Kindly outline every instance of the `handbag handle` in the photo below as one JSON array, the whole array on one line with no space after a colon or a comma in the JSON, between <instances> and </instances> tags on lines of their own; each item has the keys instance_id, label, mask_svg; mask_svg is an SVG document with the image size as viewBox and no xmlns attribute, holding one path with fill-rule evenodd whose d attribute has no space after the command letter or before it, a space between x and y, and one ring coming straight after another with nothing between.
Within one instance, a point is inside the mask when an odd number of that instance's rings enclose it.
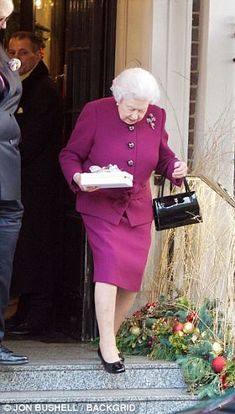
<instances>
[{"instance_id":1,"label":"handbag handle","mask_svg":"<svg viewBox=\"0 0 235 414\"><path fill-rule=\"evenodd\" d=\"M161 181L159 187L158 193L158 197L163 197L164 191L164 189L166 178L165 176L162 176ZM188 183L186 179L186 177L183 178L183 179L185 190L186 192L190 192L190 188Z\"/></svg>"}]
</instances>

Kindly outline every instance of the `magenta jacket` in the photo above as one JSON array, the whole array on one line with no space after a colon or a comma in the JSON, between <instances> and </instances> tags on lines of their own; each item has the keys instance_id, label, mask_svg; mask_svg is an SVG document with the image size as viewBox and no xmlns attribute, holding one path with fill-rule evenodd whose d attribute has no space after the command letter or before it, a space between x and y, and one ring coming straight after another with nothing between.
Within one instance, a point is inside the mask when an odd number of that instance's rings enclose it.
<instances>
[{"instance_id":1,"label":"magenta jacket","mask_svg":"<svg viewBox=\"0 0 235 414\"><path fill-rule=\"evenodd\" d=\"M143 120L134 125L133 130L119 118L118 110L114 98L104 98L86 104L78 119L69 141L60 154L60 162L63 173L72 190L77 193L76 208L78 212L101 218L118 225L124 212L127 214L130 224L134 226L151 222L153 218L151 193L149 179L154 170L161 174L165 174L174 184L181 185L181 180L172 179L172 174L176 157L167 144L168 136L165 130L165 111L154 105L150 105ZM132 188L100 189L92 193L82 192L73 181L73 175L77 172L88 172L91 165L107 166L109 164L115 164L121 169L133 174L134 179ZM147 120L150 114L155 118L155 129Z\"/></svg>"}]
</instances>

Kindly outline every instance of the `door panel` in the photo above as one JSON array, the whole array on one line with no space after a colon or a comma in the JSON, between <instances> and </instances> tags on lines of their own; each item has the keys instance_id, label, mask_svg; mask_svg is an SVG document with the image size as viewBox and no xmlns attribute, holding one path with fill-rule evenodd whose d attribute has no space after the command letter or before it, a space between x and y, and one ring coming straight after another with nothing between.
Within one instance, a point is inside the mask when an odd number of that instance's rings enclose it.
<instances>
[{"instance_id":1,"label":"door panel","mask_svg":"<svg viewBox=\"0 0 235 414\"><path fill-rule=\"evenodd\" d=\"M67 0L65 14L65 50L66 84L65 107L65 141L68 140L75 122L85 103L91 100L110 95L110 87L114 74L116 7L116 0ZM64 184L64 242L63 255L62 284L63 298L62 303L64 328L77 338L85 340L94 338L96 331L95 316L93 298L93 287L92 276L93 270L91 254L80 215L74 211L75 197L69 189Z\"/></svg>"},{"instance_id":2,"label":"door panel","mask_svg":"<svg viewBox=\"0 0 235 414\"><path fill-rule=\"evenodd\" d=\"M67 120L66 127L69 132L82 108L86 102L110 94L109 89L114 73L116 9L116 0L68 0L66 4L66 46L67 82L66 110Z\"/></svg>"}]
</instances>

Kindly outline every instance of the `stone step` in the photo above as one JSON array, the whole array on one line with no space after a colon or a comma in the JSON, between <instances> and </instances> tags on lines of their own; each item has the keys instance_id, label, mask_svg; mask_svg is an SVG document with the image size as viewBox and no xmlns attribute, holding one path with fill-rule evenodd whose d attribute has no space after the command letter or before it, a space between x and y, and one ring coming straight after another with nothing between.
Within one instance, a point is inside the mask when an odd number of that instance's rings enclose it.
<instances>
[{"instance_id":1,"label":"stone step","mask_svg":"<svg viewBox=\"0 0 235 414\"><path fill-rule=\"evenodd\" d=\"M105 372L97 355L96 348L90 343L47 343L29 340L13 341L5 342L5 345L17 353L28 355L30 363L25 365L17 366L8 366L0 365L0 392L11 391L17 392L18 391L76 390L80 391L85 390L124 389L181 388L185 388L185 384L180 369L176 363L161 361L151 361L148 357L134 356L127 356L125 361L126 371L124 374L112 375Z\"/></svg>"},{"instance_id":2,"label":"stone step","mask_svg":"<svg viewBox=\"0 0 235 414\"><path fill-rule=\"evenodd\" d=\"M98 360L92 363L88 362L63 364L58 363L44 364L31 363L26 365L18 366L0 366L0 392L11 391L62 390L70 390L129 389L146 389L159 388L163 389L180 388L184 388L185 384L180 370L177 364L158 361L151 362L146 359L144 362L137 362L137 358L127 357L125 363L126 369L125 373L116 375L106 373ZM144 360L141 357L140 361Z\"/></svg>"},{"instance_id":3,"label":"stone step","mask_svg":"<svg viewBox=\"0 0 235 414\"><path fill-rule=\"evenodd\" d=\"M0 393L0 414L13 413L30 413L34 414L39 413L89 413L117 413L152 414L170 414L195 405L197 400L195 396L191 395L180 389L148 389L144 388L134 389L120 389L104 390L101 389L84 391L34 391L8 392Z\"/></svg>"}]
</instances>

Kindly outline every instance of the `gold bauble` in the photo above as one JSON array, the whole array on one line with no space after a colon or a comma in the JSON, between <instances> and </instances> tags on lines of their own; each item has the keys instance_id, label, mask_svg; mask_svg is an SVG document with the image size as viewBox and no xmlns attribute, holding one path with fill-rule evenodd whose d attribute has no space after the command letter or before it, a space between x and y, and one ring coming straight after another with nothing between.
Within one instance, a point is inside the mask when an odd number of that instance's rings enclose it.
<instances>
[{"instance_id":1,"label":"gold bauble","mask_svg":"<svg viewBox=\"0 0 235 414\"><path fill-rule=\"evenodd\" d=\"M194 323L188 322L187 321L184 325L183 331L184 333L189 334L193 333L195 328L193 324Z\"/></svg>"},{"instance_id":2,"label":"gold bauble","mask_svg":"<svg viewBox=\"0 0 235 414\"><path fill-rule=\"evenodd\" d=\"M214 342L212 345L212 349L214 354L216 355L220 355L223 351L223 348L219 342Z\"/></svg>"}]
</instances>

